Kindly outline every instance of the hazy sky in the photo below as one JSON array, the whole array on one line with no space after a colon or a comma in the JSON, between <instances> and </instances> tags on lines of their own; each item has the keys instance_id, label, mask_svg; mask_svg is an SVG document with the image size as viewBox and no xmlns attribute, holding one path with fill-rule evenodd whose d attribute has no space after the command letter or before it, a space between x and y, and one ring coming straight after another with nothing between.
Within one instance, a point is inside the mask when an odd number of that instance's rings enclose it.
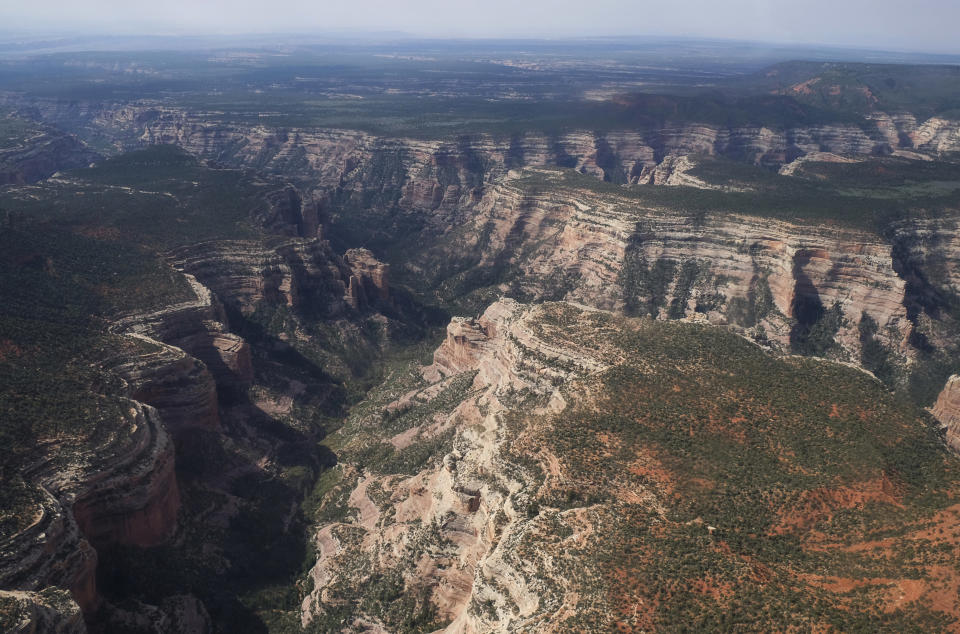
<instances>
[{"instance_id":1,"label":"hazy sky","mask_svg":"<svg viewBox=\"0 0 960 634\"><path fill-rule=\"evenodd\" d=\"M0 30L33 30L50 28L135 33L238 33L282 31L401 31L416 35L444 37L639 35L667 35L846 45L874 48L959 53L960 45L957 30L960 20L960 0L580 0L491 0L472 2L461 0L119 0L0 0Z\"/></svg>"}]
</instances>

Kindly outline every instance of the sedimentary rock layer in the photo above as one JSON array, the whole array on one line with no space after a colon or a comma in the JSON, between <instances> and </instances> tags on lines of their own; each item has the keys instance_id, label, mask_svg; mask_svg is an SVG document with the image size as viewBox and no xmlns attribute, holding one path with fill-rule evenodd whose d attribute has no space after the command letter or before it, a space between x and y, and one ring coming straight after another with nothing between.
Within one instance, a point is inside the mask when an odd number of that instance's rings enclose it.
<instances>
[{"instance_id":1,"label":"sedimentary rock layer","mask_svg":"<svg viewBox=\"0 0 960 634\"><path fill-rule=\"evenodd\" d=\"M561 166L623 182L651 182L655 168L665 156L697 154L730 156L760 163L783 164L803 154L818 152L852 155L907 149L938 153L960 149L960 122L937 117L920 123L911 114L876 115L862 125L832 124L777 129L760 126L727 127L693 123L638 130L603 133L573 132L552 137L533 133L504 138L476 134L453 141L419 141L408 139L385 139L353 131L296 129L285 130L212 124L200 117L179 110L156 108L150 120L142 125L142 143L173 143L201 156L279 171L309 173L325 184L333 184L370 163L389 163L417 180L424 171L442 172L450 178L437 180L440 186L476 185L511 168L527 166ZM434 190L419 198L444 195Z\"/></svg>"},{"instance_id":2,"label":"sedimentary rock layer","mask_svg":"<svg viewBox=\"0 0 960 634\"><path fill-rule=\"evenodd\" d=\"M119 319L113 328L117 333L142 337L178 348L203 362L219 386L244 388L252 381L252 369L249 345L241 338L227 330L223 308L209 290L188 274L187 278L197 298L149 313L136 313ZM197 417L206 420L206 412Z\"/></svg>"},{"instance_id":3,"label":"sedimentary rock layer","mask_svg":"<svg viewBox=\"0 0 960 634\"><path fill-rule=\"evenodd\" d=\"M650 278L625 287L624 268L629 261L644 269L638 275L651 275L658 262L669 262L655 316L696 318L747 329L762 322L770 339L782 345L789 344L790 328L803 300L840 308L844 318L836 339L852 358L859 358L858 324L865 313L880 325L879 336L898 353L905 353L911 326L904 303L906 281L898 274L893 247L877 234L730 214L696 218L666 209L649 209L625 199L583 191L557 188L548 193L534 193L506 184L494 187L475 208L467 230L451 236L450 258L459 253L476 253L480 267L499 267L508 270L501 287L534 299L566 299L605 309L622 310L632 299L629 294L649 294ZM768 292L770 304L762 315L740 315L741 307L756 306L759 291Z\"/></svg>"},{"instance_id":4,"label":"sedimentary rock layer","mask_svg":"<svg viewBox=\"0 0 960 634\"><path fill-rule=\"evenodd\" d=\"M343 315L347 307L358 309L390 300L388 267L376 260L368 250L353 249L341 258L332 252L328 243L317 238L306 239L291 238L286 240L260 241L219 241L196 244L174 250L170 255L174 265L202 282L205 286L216 289L217 296L246 314L254 311L259 304L283 305L316 317L335 317Z\"/></svg>"},{"instance_id":5,"label":"sedimentary rock layer","mask_svg":"<svg viewBox=\"0 0 960 634\"><path fill-rule=\"evenodd\" d=\"M657 167L666 157L694 154L720 155L755 163L782 165L808 153L827 152L846 156L906 150L937 154L960 150L960 121L941 117L919 120L911 113L872 113L859 124L839 123L778 128L759 125L727 126L699 123L674 123L601 133L576 131L555 135L531 133L500 137L486 134L465 135L453 140L424 141L405 138L385 138L350 130L303 128L282 129L211 122L210 114L145 102L121 105L70 103L42 100L25 102L14 97L7 99L28 115L109 137L120 147L160 143L177 144L199 157L295 176L304 176L320 187L351 186L362 176L372 186L404 185L404 204L437 208L469 194L471 189L502 176L509 169L536 166L568 167L616 182L658 182Z\"/></svg>"},{"instance_id":6,"label":"sedimentary rock layer","mask_svg":"<svg viewBox=\"0 0 960 634\"><path fill-rule=\"evenodd\" d=\"M931 410L932 414L943 426L947 443L956 451L960 452L960 376L954 374L948 380Z\"/></svg>"},{"instance_id":7,"label":"sedimentary rock layer","mask_svg":"<svg viewBox=\"0 0 960 634\"><path fill-rule=\"evenodd\" d=\"M91 544L127 544L149 546L163 541L174 529L179 508L179 495L174 469L173 445L155 409L128 399L120 426L94 444L61 449L70 457L68 465L53 447L47 456L25 469L24 477L41 488L43 499L30 526L9 538L0 547L0 582L5 587L32 591L52 586L69 589L75 602L86 612L94 610L99 602L95 578L97 555Z\"/></svg>"},{"instance_id":8,"label":"sedimentary rock layer","mask_svg":"<svg viewBox=\"0 0 960 634\"><path fill-rule=\"evenodd\" d=\"M79 608L67 592L56 588L49 588L40 592L10 591L0 591L0 603L6 615L19 613L19 618L6 632L10 634L85 634L87 630Z\"/></svg>"},{"instance_id":9,"label":"sedimentary rock layer","mask_svg":"<svg viewBox=\"0 0 960 634\"><path fill-rule=\"evenodd\" d=\"M349 562L358 548L373 555L373 568L393 567L420 551L411 585L432 587L431 599L450 632L487 631L491 626L467 606L497 596L515 609L497 614L499 631L518 627L541 606L543 600L528 574L518 567L509 545L517 538L514 521L527 516L517 506L516 493L530 486L518 469L508 467L499 447L504 439L502 417L511 408L503 402L519 390L530 390L547 398L555 409L563 405L556 386L566 380L604 370L610 365L602 350L563 345L541 339L533 325L538 308L523 306L512 300L503 300L491 306L479 319L455 319L449 327L446 341L436 351L433 364L422 370L429 383L424 389L406 396L396 407L409 407L410 401L430 402L454 377L476 372L470 392L478 396L460 403L447 415L435 422L438 427L458 430L456 446L437 466L410 477L361 476L347 503L359 510L359 536L337 524L323 526L317 535L318 559L311 573L314 589L303 601L305 625L323 612L331 590L339 582L351 583ZM446 547L436 550L422 544L425 536L410 526L437 527ZM387 509L371 501L368 491L375 487L389 490L390 516L385 515ZM428 435L437 431L428 428L411 430Z\"/></svg>"}]
</instances>

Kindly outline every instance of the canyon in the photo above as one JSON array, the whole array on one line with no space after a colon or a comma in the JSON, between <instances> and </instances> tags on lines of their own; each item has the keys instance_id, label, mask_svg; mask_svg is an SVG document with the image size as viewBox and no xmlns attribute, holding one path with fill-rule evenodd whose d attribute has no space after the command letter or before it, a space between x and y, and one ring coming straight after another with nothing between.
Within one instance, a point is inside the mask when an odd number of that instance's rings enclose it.
<instances>
[{"instance_id":1,"label":"canyon","mask_svg":"<svg viewBox=\"0 0 960 634\"><path fill-rule=\"evenodd\" d=\"M313 237L325 222L333 228L354 222L352 207L360 203L362 216L376 221L395 207L401 215L368 230L377 245L378 232L393 233L409 222L427 248L391 262L409 276L436 273L435 259L475 264L478 270L511 271L510 290L532 298L570 299L609 309L636 308L637 299L625 297L620 284L625 259L652 267L668 262L674 269L653 316L696 317L758 331L780 349L788 349L798 320L812 322L836 304L843 315L836 337L839 357L859 364L862 344L857 329L864 316L876 322L876 338L902 365L911 363L911 322L906 309L913 286L904 282L915 262L933 259L955 262L956 209L934 220L907 220L881 231L881 235L737 216L735 205L725 217L701 220L663 208L593 194L586 188L562 187L543 166L564 166L608 182L680 184L700 189L711 185L689 174L705 156L728 156L751 163L777 165L824 156L880 155L908 151L931 157L960 149L960 123L940 117L922 121L908 113L871 113L860 126L820 126L786 129L728 128L695 123L640 132L572 133L552 138L528 133L503 140L487 135L462 136L455 143L384 138L345 130L279 129L210 123L211 113L196 114L146 103L101 108L38 101L21 107L49 121L110 135L123 147L171 143L210 161L282 174L298 184L282 193L263 222L290 236ZM247 305L265 293L287 293L288 305L301 289L285 290L290 281L279 263L276 289L250 290ZM530 175L546 179L550 194L530 193ZM757 284L773 301L756 315ZM945 278L938 293L958 293L957 280ZM238 256L203 256L220 261ZM245 248L235 243L229 247L237 254Z\"/></svg>"},{"instance_id":2,"label":"canyon","mask_svg":"<svg viewBox=\"0 0 960 634\"><path fill-rule=\"evenodd\" d=\"M455 140L429 140L387 137L345 129L285 128L216 123L212 119L229 117L226 112L195 112L155 103L107 104L27 100L9 94L5 101L22 113L88 136L103 135L113 139L117 147L129 148L145 144L175 144L204 159L284 173L289 176L306 175L319 186L334 185L372 163L398 157L402 171L414 178L443 171L465 186L491 181L512 167L564 167L622 183L653 183L656 168L666 157L692 155L721 155L760 164L783 165L807 154L819 152L848 156L890 154L899 150L938 155L960 150L960 120L938 117L921 120L911 113L872 113L856 124L831 124L780 128L760 126L726 127L708 123L667 124L637 130L594 133L583 130L551 135L529 132L501 138L488 134L463 135Z\"/></svg>"},{"instance_id":3,"label":"canyon","mask_svg":"<svg viewBox=\"0 0 960 634\"><path fill-rule=\"evenodd\" d=\"M688 394L674 405L659 387L664 380L703 380L705 368L684 378L677 365L705 363L699 352L685 352L707 329L703 325L631 320L569 303L523 304L505 298L492 305L478 319L455 318L430 364L401 372L371 394L369 407L358 408L338 434L344 463L320 513L325 518L316 534L318 555L303 606L304 625L355 631L392 630L423 623L452 632L642 628L658 627L655 608L638 610L634 599L619 603L624 583L638 583L640 595L665 603L683 589L675 587L651 595L650 543L635 558L629 544L631 530L685 534L701 563L708 566L715 548L735 568L746 565L746 572L711 572L699 591L724 603L734 590L721 580L732 574L744 588L797 574L757 553L763 564L727 542L737 530L718 516L686 515L678 510L678 496L712 495L711 489L728 485L702 480L712 471L696 469L695 483L685 482L655 433L642 448L625 442L632 432L613 423L622 404L640 402L631 412L655 411L658 419L643 419L641 427L680 424L701 400ZM855 543L862 534L854 531L837 543L830 532L801 539L801 548L827 553L869 553ZM846 497L839 494L822 502L825 518L858 506L857 496L873 494L867 472ZM840 568L800 574L799 594L832 589L844 575ZM800 382L823 381L820 370L831 374L833 387L863 380L855 369L805 365L814 374ZM862 586L881 606L895 600L883 590L889 581L869 573ZM633 388L643 394L606 396L605 384L646 374ZM754 345L732 337L723 353L744 362L759 351ZM700 428L704 435L738 433L720 417ZM418 445L432 457L411 463L400 456L415 455ZM901 504L896 484L881 503ZM839 419L848 416L836 403L823 413ZM909 541L924 533L921 521L904 536ZM708 403L714 390L711 378L700 386ZM646 342L637 349L628 344L635 336ZM616 529L626 516L638 524ZM393 604L371 598L396 596ZM344 601L351 596L365 597L357 604ZM777 419L787 411L762 413ZM772 510L788 518L788 507ZM754 415L742 408L736 419ZM766 614L764 623L774 623L778 617ZM861 416L875 420L861 404ZM605 470L615 463L623 470Z\"/></svg>"},{"instance_id":4,"label":"canyon","mask_svg":"<svg viewBox=\"0 0 960 634\"><path fill-rule=\"evenodd\" d=\"M956 457L960 447L960 211L954 167L960 147L960 119L891 109L764 123L722 123L646 115L658 102L618 93L607 104L637 118L635 125L404 135L333 126L269 124L269 115L177 104L177 98L64 99L5 92L0 97L11 121L29 121L36 131L0 150L1 229L52 237L0 261L8 278L76 287L97 301L69 301L31 322L18 303L0 325L0 361L26 377L50 371L25 365L53 332L90 337L89 352L61 363L91 368L89 427L41 433L16 469L19 511L0 515L0 615L17 631L239 631L253 623L264 631L449 632L655 630L681 623L706 631L746 623L773 630L796 626L853 629L882 617L890 628L946 629L959 620L956 597ZM28 300L48 310L42 288Z\"/></svg>"}]
</instances>

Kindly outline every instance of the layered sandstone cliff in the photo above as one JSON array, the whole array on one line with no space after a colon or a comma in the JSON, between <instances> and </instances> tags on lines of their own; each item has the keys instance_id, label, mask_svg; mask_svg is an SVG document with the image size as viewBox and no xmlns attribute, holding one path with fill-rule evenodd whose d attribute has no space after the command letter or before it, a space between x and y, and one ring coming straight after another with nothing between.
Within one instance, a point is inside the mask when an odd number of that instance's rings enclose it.
<instances>
[{"instance_id":1,"label":"layered sandstone cliff","mask_svg":"<svg viewBox=\"0 0 960 634\"><path fill-rule=\"evenodd\" d=\"M925 215L893 223L888 232L890 241L894 246L902 276L924 295L917 301L942 305L951 296L960 296L960 213L955 210L931 215Z\"/></svg>"},{"instance_id":2,"label":"layered sandstone cliff","mask_svg":"<svg viewBox=\"0 0 960 634\"><path fill-rule=\"evenodd\" d=\"M74 600L85 613L96 609L99 602L95 577L97 554L91 545L126 544L144 546L156 545L168 537L175 527L179 506L179 495L174 468L173 445L155 409L132 400L126 400L119 421L108 427L111 431L68 448L53 445L45 452L46 456L24 470L24 478L40 487L43 497L32 523L0 544L0 580L4 587L32 591L54 586L70 590Z\"/></svg>"},{"instance_id":3,"label":"layered sandstone cliff","mask_svg":"<svg viewBox=\"0 0 960 634\"><path fill-rule=\"evenodd\" d=\"M730 214L698 218L669 209L651 208L618 197L556 186L547 193L506 184L492 188L475 208L468 230L450 234L451 245L438 247L451 257L469 251L479 256L478 266L507 272L498 279L500 290L532 299L565 299L615 311L639 305L657 317L702 319L746 330L762 324L772 342L789 347L791 330L807 302L827 308L838 305L844 318L835 337L847 356L858 360L861 345L858 325L865 314L879 324L878 335L894 351L905 354L911 326L905 306L905 281L899 274L893 246L873 233ZM661 286L658 301L650 300L654 282Z\"/></svg>"},{"instance_id":4,"label":"layered sandstone cliff","mask_svg":"<svg viewBox=\"0 0 960 634\"><path fill-rule=\"evenodd\" d=\"M351 561L361 553L372 557L368 571L398 571L413 594L425 588L441 622L448 622L448 632L510 631L536 623L548 626L542 615L565 598L563 589L551 586L555 579L538 578L512 548L528 532L540 530L526 508L538 483L504 451L507 440L505 421L519 392L542 401L544 413L564 407L557 385L604 370L616 359L614 350L585 341L573 345L543 336L539 309L505 299L491 306L478 320L456 319L449 325L447 339L436 351L433 364L422 369L428 383L386 408L402 409L437 400L457 377L474 376L466 399L417 428L411 428L389 441L399 448L453 431L453 441L443 445L444 456L415 475L354 474L347 504L357 512L349 523L323 525L317 534L318 560L311 573L313 589L303 600L304 625L310 623L336 604L339 587L357 582ZM382 627L370 614L363 621L342 624L347 630ZM476 609L483 603L497 606L492 613Z\"/></svg>"},{"instance_id":5,"label":"layered sandstone cliff","mask_svg":"<svg viewBox=\"0 0 960 634\"><path fill-rule=\"evenodd\" d=\"M137 353L124 355L105 360L104 365L126 381L132 398L151 405L160 411L165 425L175 435L190 429L220 430L216 381L205 364L179 348L141 336L135 337L141 344Z\"/></svg>"},{"instance_id":6,"label":"layered sandstone cliff","mask_svg":"<svg viewBox=\"0 0 960 634\"><path fill-rule=\"evenodd\" d=\"M141 546L157 545L169 537L175 525L180 504L174 464L173 444L156 410L130 400L131 427L119 432L116 444L125 443L124 447L103 446L90 453L87 479L83 491L68 493L73 500L72 512L82 533L96 547L117 543ZM105 469L102 461L114 455L119 462Z\"/></svg>"},{"instance_id":7,"label":"layered sandstone cliff","mask_svg":"<svg viewBox=\"0 0 960 634\"><path fill-rule=\"evenodd\" d=\"M476 186L510 168L526 166L562 166L620 182L649 182L663 157L696 154L728 156L757 163L780 165L809 152L828 152L845 155L860 155L904 149L941 153L960 149L960 122L936 117L920 123L910 114L876 114L861 125L829 124L778 129L761 126L728 127L694 123L606 133L571 132L554 137L532 133L502 139L488 135L474 135L454 141L420 141L408 139L386 139L352 131L330 130L281 130L213 124L198 116L172 109L157 109L142 131L142 143L174 143L197 155L285 173L309 174L321 184L331 185L376 162L382 175L389 178L391 170L381 171L393 158L413 181L432 171L435 175L434 186L425 191L422 184L407 196L437 204L447 196L443 188Z\"/></svg>"},{"instance_id":8,"label":"layered sandstone cliff","mask_svg":"<svg viewBox=\"0 0 960 634\"><path fill-rule=\"evenodd\" d=\"M706 596L708 608L736 609L737 583L751 596L778 579L789 581L787 597L808 594L820 605L885 613L904 603L904 575L891 583L888 553L910 557L917 539L929 539L929 517L917 522L889 519L907 533L875 549L874 532L826 534L809 530L810 525L838 527L849 517L873 512L872 504L896 509L912 502L871 455L863 458L863 471L849 472L850 445L881 448L906 436L929 438L922 412L913 409L902 424L890 422L893 397L864 374L829 361L774 357L739 338L700 326L629 319L567 303L524 305L505 298L491 305L479 318L454 318L430 365L419 369L419 383L388 380L366 408L358 408L336 438L343 460L322 505L315 538L317 561L303 587L303 625L353 632L398 630L406 618L446 632L651 630L677 621L667 601L682 601L694 615ZM837 459L839 471L827 481L802 479L794 494L780 498L768 488L751 499L762 518L729 510L732 498L753 494L748 482L772 476L777 492L805 466L824 464L816 451L802 458L793 449L816 446ZM949 575L925 578L908 601L922 605L943 592L953 596L958 580ZM805 560L764 549L786 533L802 552L839 554L810 570ZM863 607L846 603L854 578L876 598ZM733 370L748 359L774 373L769 382ZM948 533L955 522L956 506L946 499L936 519ZM762 535L761 546L734 538L739 531ZM769 454L768 468L739 456ZM720 468L701 471L689 464L705 459ZM956 609L951 599L936 608L950 615ZM852 557L868 572L848 573ZM781 616L767 612L755 617L771 624ZM869 388L878 406L857 399ZM944 449L931 446L931 457L945 459ZM807 435L825 430L830 442ZM812 392L796 394L796 379ZM688 507L691 498L716 502ZM862 434L865 423L882 438ZM953 534L940 538L946 550Z\"/></svg>"},{"instance_id":9,"label":"layered sandstone cliff","mask_svg":"<svg viewBox=\"0 0 960 634\"><path fill-rule=\"evenodd\" d=\"M482 134L466 135L457 139L424 141L406 138L386 138L349 130L302 128L280 129L257 125L239 125L212 121L211 114L148 102L125 104L87 104L37 100L27 103L13 96L7 98L24 113L93 136L104 136L125 149L140 144L175 144L202 158L308 179L314 187L362 187L379 191L388 186L402 186L404 206L435 209L449 207L472 195L472 189L492 181L512 168L546 166L568 167L614 182L645 183L658 181L657 168L666 157L700 154L724 156L759 164L780 166L806 154L824 152L845 155L888 153L901 150L938 154L960 150L960 121L937 116L924 121L907 112L871 114L858 124L844 123L779 127L756 125L728 126L700 123L649 125L637 129L595 133L581 130L551 136L534 132L504 137Z\"/></svg>"},{"instance_id":10,"label":"layered sandstone cliff","mask_svg":"<svg viewBox=\"0 0 960 634\"><path fill-rule=\"evenodd\" d=\"M95 579L98 548L119 544L144 547L158 545L170 537L176 526L180 504L174 461L174 445L167 430L177 435L192 430L219 431L218 387L243 388L252 378L249 345L225 329L222 309L209 291L191 278L195 298L157 311L131 314L119 319L112 329L124 337L100 363L103 369L120 379L128 398L120 401L119 421L100 421L93 437L67 445L52 439L43 449L43 457L23 471L24 479L38 487L44 494L33 523L3 543L0 570L3 587L34 591L52 587L67 588L84 613L94 612L100 605Z\"/></svg>"},{"instance_id":11,"label":"layered sandstone cliff","mask_svg":"<svg viewBox=\"0 0 960 634\"><path fill-rule=\"evenodd\" d=\"M346 300L355 310L377 301L382 305L388 305L391 301L391 294L389 282L389 265L382 263L374 257L373 253L366 249L351 249L344 254L343 261L349 268L351 272L349 280Z\"/></svg>"},{"instance_id":12,"label":"layered sandstone cliff","mask_svg":"<svg viewBox=\"0 0 960 634\"><path fill-rule=\"evenodd\" d=\"M119 334L131 335L173 346L202 361L219 386L243 389L252 381L252 368L249 345L241 338L229 332L226 325L226 317L220 304L207 287L199 283L193 276L187 275L187 279L195 295L194 299L147 313L135 313L118 319L112 329ZM198 368L195 375L198 383L210 384ZM197 416L198 420L209 420L207 410L202 407ZM154 363L154 358L147 353L146 363ZM186 392L183 397L190 398Z\"/></svg>"},{"instance_id":13,"label":"layered sandstone cliff","mask_svg":"<svg viewBox=\"0 0 960 634\"><path fill-rule=\"evenodd\" d=\"M388 266L377 261L370 251L355 248L343 256L335 255L327 242L317 238L291 238L262 241L214 241L195 244L176 249L170 253L171 262L178 268L202 282L204 286L215 289L219 298L246 314L253 312L260 304L281 305L314 317L331 318L343 316L347 308L359 309L390 302Z\"/></svg>"},{"instance_id":14,"label":"layered sandstone cliff","mask_svg":"<svg viewBox=\"0 0 960 634\"><path fill-rule=\"evenodd\" d=\"M67 592L56 588L50 588L40 592L10 591L0 591L0 605L7 620L2 624L7 627L4 631L10 634L35 634L39 633L62 634L85 634L87 630L80 610Z\"/></svg>"},{"instance_id":15,"label":"layered sandstone cliff","mask_svg":"<svg viewBox=\"0 0 960 634\"><path fill-rule=\"evenodd\" d=\"M931 410L933 415L943 427L947 444L960 453L960 376L953 375L948 380Z\"/></svg>"},{"instance_id":16,"label":"layered sandstone cliff","mask_svg":"<svg viewBox=\"0 0 960 634\"><path fill-rule=\"evenodd\" d=\"M351 192L376 208L400 207L427 231L440 234L469 224L477 237L490 237L491 246L476 248L483 265L502 268L504 264L523 268L512 284L524 297L584 300L606 309L621 306L630 298L615 295L625 258L639 256L650 266L660 259L677 265L661 308L673 317L702 315L714 322L727 320L747 329L760 325L773 343L785 345L808 303L818 312L838 305L844 317L836 337L845 356L856 362L860 346L858 326L864 315L877 322L877 338L894 353L903 356L910 327L903 308L903 283L888 261L896 258L882 242L854 232L815 228L808 237L808 227L734 217L695 228L671 210L609 211L573 195L543 201L500 185L517 166L566 166L605 180L710 187L689 174L692 154L721 155L763 164L783 165L805 155L842 157L906 150L935 154L955 148L958 123L942 119L919 121L908 113L875 113L861 125L816 125L783 130L760 126L668 125L656 129L602 133L573 132L553 137L533 133L504 138L479 134L448 140L389 139L355 131L290 129L212 123L208 117L154 104L130 104L113 112L107 106L90 120L135 144L173 143L207 159L279 173L299 180L314 191L306 195L290 187L273 193L255 220L275 233L314 239L327 208L336 211ZM343 285L343 306L364 307L364 299L383 296L374 278L347 272L347 261L336 262L309 243L279 247L239 243L187 248L173 255L177 263L248 312L259 302L324 305L323 315L337 314L339 302L319 299L332 286ZM768 285L775 309L758 316L752 305ZM685 263L688 278L698 266L692 290L680 276ZM590 205L591 212L570 214L557 209ZM429 276L431 265L415 256L412 269L422 266Z\"/></svg>"}]
</instances>

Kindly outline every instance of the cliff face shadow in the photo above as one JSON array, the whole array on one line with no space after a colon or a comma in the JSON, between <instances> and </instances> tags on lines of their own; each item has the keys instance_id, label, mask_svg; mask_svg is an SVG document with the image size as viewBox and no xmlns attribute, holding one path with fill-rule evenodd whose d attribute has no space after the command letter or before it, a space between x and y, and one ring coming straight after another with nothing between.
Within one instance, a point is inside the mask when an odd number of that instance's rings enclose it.
<instances>
[{"instance_id":1,"label":"cliff face shadow","mask_svg":"<svg viewBox=\"0 0 960 634\"><path fill-rule=\"evenodd\" d=\"M337 455L320 442L342 421L366 384L376 380L377 356L384 351L377 343L404 345L424 340L434 326L447 323L446 311L426 304L409 291L399 289L387 300L372 299L360 309L331 317L320 296L304 300L304 312L297 314L306 321L348 320L361 331L371 330L353 355L354 341L336 341L340 329L331 327L329 341L317 339L318 355L310 348L298 349L277 335L272 323L242 314L237 305L224 304L229 332L242 338L250 348L248 367L241 354L223 355L222 343L196 339L188 352L203 360L216 385L220 429L179 429L175 435L176 467L182 502L177 532L169 542L154 548L113 547L103 550L97 580L109 604L161 606L173 596L191 595L200 601L208 614L213 632L274 632L277 618L292 619L302 600L301 581L314 563L310 528L314 519L302 508L320 474L337 464ZM347 381L330 373L316 358L326 359L326 346L330 344L354 376ZM103 613L90 622L102 631L116 631L117 619ZM389 330L381 332L367 326L374 311L389 319Z\"/></svg>"},{"instance_id":2,"label":"cliff face shadow","mask_svg":"<svg viewBox=\"0 0 960 634\"><path fill-rule=\"evenodd\" d=\"M916 327L920 315L925 314L936 320L942 320L944 311L949 312L951 308L960 315L957 299L946 297L940 286L929 279L927 263L919 256L911 239L898 235L892 235L892 261L894 270L906 283L904 295L904 303L908 318L915 327L911 330L910 344L925 353L932 353L934 348L920 328ZM936 246L934 242L928 248Z\"/></svg>"},{"instance_id":3,"label":"cliff face shadow","mask_svg":"<svg viewBox=\"0 0 960 634\"><path fill-rule=\"evenodd\" d=\"M116 632L123 606L139 602L159 607L177 595L196 596L209 615L212 632L270 632L269 614L273 611L294 613L300 602L297 582L313 564L309 529L311 522L300 507L320 473L338 464L334 452L319 443L329 431L323 423L344 413L347 402L345 386L308 358L247 320L232 314L233 329L250 343L255 383L276 386L296 381L300 385L292 405L316 414L301 427L266 409L237 378L236 372L213 355L207 366L216 381L222 431L189 428L175 434L177 476L182 500L177 531L169 542L149 549L114 545L100 550L97 583L110 606L89 620L93 632Z\"/></svg>"},{"instance_id":4,"label":"cliff face shadow","mask_svg":"<svg viewBox=\"0 0 960 634\"><path fill-rule=\"evenodd\" d=\"M797 352L806 353L809 347L808 343L812 330L824 317L826 310L812 280L805 271L805 267L810 263L814 256L813 251L801 250L795 254L793 263L794 295L791 307L791 313L795 321L790 333L790 339L791 349Z\"/></svg>"}]
</instances>

